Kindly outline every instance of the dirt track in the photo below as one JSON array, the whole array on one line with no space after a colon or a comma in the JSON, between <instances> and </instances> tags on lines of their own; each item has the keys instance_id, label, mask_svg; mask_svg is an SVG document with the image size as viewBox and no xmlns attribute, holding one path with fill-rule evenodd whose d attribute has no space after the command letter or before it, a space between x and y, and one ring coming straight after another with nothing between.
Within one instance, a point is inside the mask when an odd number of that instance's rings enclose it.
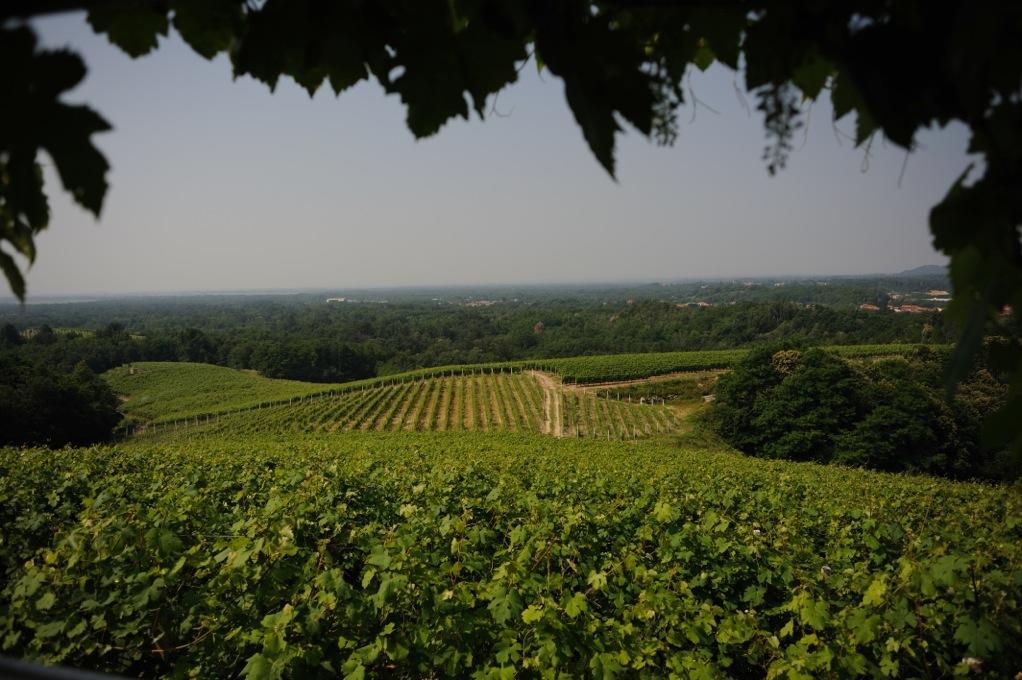
<instances>
[{"instance_id":1,"label":"dirt track","mask_svg":"<svg viewBox=\"0 0 1022 680\"><path fill-rule=\"evenodd\" d=\"M528 371L528 373L538 380L543 388L544 394L544 423L543 432L558 437L562 437L561 406L561 385L548 374L538 371Z\"/></svg>"}]
</instances>

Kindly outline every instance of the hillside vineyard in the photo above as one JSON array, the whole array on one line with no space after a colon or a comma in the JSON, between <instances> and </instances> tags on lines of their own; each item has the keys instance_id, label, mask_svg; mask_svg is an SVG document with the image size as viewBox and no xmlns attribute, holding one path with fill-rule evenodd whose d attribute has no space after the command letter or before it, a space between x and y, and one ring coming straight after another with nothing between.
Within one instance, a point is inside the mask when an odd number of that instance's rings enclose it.
<instances>
[{"instance_id":1,"label":"hillside vineyard","mask_svg":"<svg viewBox=\"0 0 1022 680\"><path fill-rule=\"evenodd\" d=\"M587 357L432 368L335 385L268 379L251 372L197 363L138 362L110 370L103 378L120 394L126 419L121 443L87 448L0 448L0 570L0 637L4 654L130 676L242 676L247 678L420 676L509 677L940 677L982 670L1006 678L1022 666L1022 499L1017 488L745 457L716 438L702 422L717 378L749 353L730 351ZM884 356L909 366L910 345L829 348L865 368Z\"/></svg>"}]
</instances>

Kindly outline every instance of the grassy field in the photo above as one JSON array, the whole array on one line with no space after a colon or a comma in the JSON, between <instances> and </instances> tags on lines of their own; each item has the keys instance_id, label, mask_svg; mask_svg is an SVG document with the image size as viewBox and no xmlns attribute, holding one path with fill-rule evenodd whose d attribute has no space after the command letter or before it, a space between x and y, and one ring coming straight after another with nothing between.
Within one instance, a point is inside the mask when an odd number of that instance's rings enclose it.
<instances>
[{"instance_id":1,"label":"grassy field","mask_svg":"<svg viewBox=\"0 0 1022 680\"><path fill-rule=\"evenodd\" d=\"M260 403L303 396L329 389L329 385L265 378L255 373L206 364L182 362L137 362L130 365L116 368L105 373L104 377L116 393L125 398L121 409L133 419L145 421L169 420L251 406Z\"/></svg>"},{"instance_id":2,"label":"grassy field","mask_svg":"<svg viewBox=\"0 0 1022 680\"><path fill-rule=\"evenodd\" d=\"M0 449L0 636L4 654L134 676L360 677L436 675L490 677L560 675L611 677L938 677L966 673L973 657L991 677L1012 677L1022 665L1022 497L1018 489L746 458L718 448L660 442L611 442L511 433L345 433L330 435L244 435L224 431L82 449Z\"/></svg>"}]
</instances>

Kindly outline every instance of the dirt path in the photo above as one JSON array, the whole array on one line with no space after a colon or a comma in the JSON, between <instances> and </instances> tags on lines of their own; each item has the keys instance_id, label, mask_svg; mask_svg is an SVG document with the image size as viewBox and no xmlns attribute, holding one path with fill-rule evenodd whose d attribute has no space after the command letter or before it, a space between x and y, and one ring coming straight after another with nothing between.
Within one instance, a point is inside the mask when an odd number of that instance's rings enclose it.
<instances>
[{"instance_id":1,"label":"dirt path","mask_svg":"<svg viewBox=\"0 0 1022 680\"><path fill-rule=\"evenodd\" d=\"M543 432L558 437L562 436L560 385L548 374L538 371L528 371L528 373L538 380L544 390L544 419Z\"/></svg>"}]
</instances>

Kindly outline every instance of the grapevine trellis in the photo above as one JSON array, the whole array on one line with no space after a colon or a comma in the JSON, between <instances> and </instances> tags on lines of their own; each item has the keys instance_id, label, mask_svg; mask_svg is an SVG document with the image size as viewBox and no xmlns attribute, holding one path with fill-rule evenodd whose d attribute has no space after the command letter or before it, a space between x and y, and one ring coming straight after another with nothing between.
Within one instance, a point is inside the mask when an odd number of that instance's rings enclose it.
<instances>
[{"instance_id":1,"label":"grapevine trellis","mask_svg":"<svg viewBox=\"0 0 1022 680\"><path fill-rule=\"evenodd\" d=\"M332 386L323 390L202 413L132 425L126 429L127 436L143 436L216 423L229 416L284 407L307 407L310 403L353 395L367 395L374 400L359 400L360 414L348 414L341 426L332 421L325 426L332 429L392 429L459 429L458 422L470 422L468 429L505 429L527 431L544 431L532 420L519 418L506 410L505 404L516 403L521 398L496 386L504 414L480 411L472 399L472 414L446 413L447 409L460 408L451 395L437 394L436 412L428 424L420 418L422 405L415 410L417 421L408 427L365 423L372 413L379 420L388 416L393 420L398 411L379 412L379 408L401 408L403 401L387 389L418 383L463 377L520 376L529 371L542 371L554 374L562 384L590 385L651 377L665 374L730 368L747 355L748 349L589 356L450 366L423 369ZM676 431L680 426L672 411L645 417L606 413L606 421L594 417L591 412L599 411L594 402L582 408L573 403L559 432L548 432L560 436L586 436L623 439ZM833 346L828 349L848 358L906 355L917 345L876 345ZM620 393L605 389L596 393L601 400L622 401ZM666 408L661 404L644 402L633 406ZM391 396L388 403L377 402ZM532 418L543 417L534 411ZM491 421L501 427L491 427ZM585 400L589 397L570 397Z\"/></svg>"},{"instance_id":2,"label":"grapevine trellis","mask_svg":"<svg viewBox=\"0 0 1022 680\"><path fill-rule=\"evenodd\" d=\"M377 430L382 431L418 430L423 431L503 431L541 433L564 437L587 437L613 440L631 439L681 431L683 423L671 408L661 403L639 403L614 392L573 390L558 386L548 391L528 372L517 367L496 368L433 376L423 376L346 390L337 390L257 403L252 406L159 422L131 428L129 435L142 436L202 427L207 431L268 432ZM559 427L545 417L544 403L547 398L560 400L562 410Z\"/></svg>"}]
</instances>

